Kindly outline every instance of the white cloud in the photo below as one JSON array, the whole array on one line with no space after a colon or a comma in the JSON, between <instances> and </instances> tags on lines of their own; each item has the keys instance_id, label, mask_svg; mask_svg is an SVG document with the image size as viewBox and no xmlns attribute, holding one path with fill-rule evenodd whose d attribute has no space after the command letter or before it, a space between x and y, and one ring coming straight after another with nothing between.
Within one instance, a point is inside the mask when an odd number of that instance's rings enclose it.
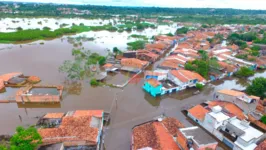
<instances>
[{"instance_id":1,"label":"white cloud","mask_svg":"<svg viewBox=\"0 0 266 150\"><path fill-rule=\"evenodd\" d=\"M249 9L262 9L266 10L266 0L55 0L16 0L14 1L26 2L24 1L31 2L36 2L57 3L78 4L106 5L117 6L148 6L167 7L178 7L199 8L228 8ZM5 1L11 1L9 0L2 0Z\"/></svg>"}]
</instances>

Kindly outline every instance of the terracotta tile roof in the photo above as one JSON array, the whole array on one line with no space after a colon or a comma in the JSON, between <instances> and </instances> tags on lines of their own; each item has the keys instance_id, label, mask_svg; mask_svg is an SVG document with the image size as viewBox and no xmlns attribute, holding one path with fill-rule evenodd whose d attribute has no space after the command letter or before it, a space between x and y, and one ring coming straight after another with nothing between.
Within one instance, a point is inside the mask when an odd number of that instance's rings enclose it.
<instances>
[{"instance_id":1,"label":"terracotta tile roof","mask_svg":"<svg viewBox=\"0 0 266 150\"><path fill-rule=\"evenodd\" d=\"M173 139L173 138L170 134L161 123L157 122L154 122L153 125L155 128L157 137L158 137L160 148L162 150L180 150L180 149Z\"/></svg>"},{"instance_id":2,"label":"terracotta tile roof","mask_svg":"<svg viewBox=\"0 0 266 150\"><path fill-rule=\"evenodd\" d=\"M44 145L49 144L65 142L83 141L84 143L83 144L85 145L89 143L94 145L97 143L98 129L90 126L92 116L99 116L99 113L104 111L100 110L96 110L94 111L77 111L72 115L74 116L67 116L63 117L62 122L59 127L55 128L44 128L38 129L39 134L41 135L42 139Z\"/></svg>"},{"instance_id":3,"label":"terracotta tile roof","mask_svg":"<svg viewBox=\"0 0 266 150\"><path fill-rule=\"evenodd\" d=\"M266 139L258 145L255 149L256 150L265 150L266 148Z\"/></svg>"},{"instance_id":4,"label":"terracotta tile roof","mask_svg":"<svg viewBox=\"0 0 266 150\"><path fill-rule=\"evenodd\" d=\"M96 128L90 127L91 117L92 116L79 117L67 116L69 117L64 117L62 120L62 124L57 128L53 128L39 129L38 131L42 138L43 143L58 143L66 141L83 141L92 143L96 144L97 140L98 133L98 129Z\"/></svg>"},{"instance_id":5,"label":"terracotta tile roof","mask_svg":"<svg viewBox=\"0 0 266 150\"><path fill-rule=\"evenodd\" d=\"M172 136L176 136L177 133L179 128L184 128L185 126L178 120L174 118L169 117L165 119L162 121L163 124Z\"/></svg>"},{"instance_id":6,"label":"terracotta tile roof","mask_svg":"<svg viewBox=\"0 0 266 150\"><path fill-rule=\"evenodd\" d=\"M143 54L154 59L156 59L160 56L154 53L150 52L149 53L145 53Z\"/></svg>"},{"instance_id":7,"label":"terracotta tile roof","mask_svg":"<svg viewBox=\"0 0 266 150\"><path fill-rule=\"evenodd\" d=\"M108 63L103 66L105 68L109 68L113 67L113 64Z\"/></svg>"},{"instance_id":8,"label":"terracotta tile roof","mask_svg":"<svg viewBox=\"0 0 266 150\"><path fill-rule=\"evenodd\" d=\"M194 47L190 44L186 42L185 42L178 44L178 47L176 48L185 48L190 49Z\"/></svg>"},{"instance_id":9,"label":"terracotta tile roof","mask_svg":"<svg viewBox=\"0 0 266 150\"><path fill-rule=\"evenodd\" d=\"M1 79L5 82L6 82L12 78L16 76L22 75L22 73L20 72L14 72L12 73L4 74L0 76L0 80Z\"/></svg>"},{"instance_id":10,"label":"terracotta tile roof","mask_svg":"<svg viewBox=\"0 0 266 150\"><path fill-rule=\"evenodd\" d=\"M255 120L257 119L250 114L248 114L248 120L255 124L259 127L265 131L266 131L266 124L265 124L258 120Z\"/></svg>"},{"instance_id":11,"label":"terracotta tile roof","mask_svg":"<svg viewBox=\"0 0 266 150\"><path fill-rule=\"evenodd\" d=\"M103 111L104 110L77 110L73 115L74 117L89 116L100 117L98 118L102 117Z\"/></svg>"},{"instance_id":12,"label":"terracotta tile roof","mask_svg":"<svg viewBox=\"0 0 266 150\"><path fill-rule=\"evenodd\" d=\"M236 68L234 65L230 65L230 64L220 61L218 61L218 63L220 66L220 67L224 69L228 72L233 72L237 69Z\"/></svg>"},{"instance_id":13,"label":"terracotta tile roof","mask_svg":"<svg viewBox=\"0 0 266 150\"><path fill-rule=\"evenodd\" d=\"M173 118L166 118L161 122L155 121L147 123L137 126L132 130L133 144L132 146L133 150L135 150L148 147L154 150L180 150L180 149L177 144L174 140L173 135L177 136L177 132L181 132L177 128L184 127L182 123L177 120Z\"/></svg>"},{"instance_id":14,"label":"terracotta tile roof","mask_svg":"<svg viewBox=\"0 0 266 150\"><path fill-rule=\"evenodd\" d=\"M187 82L190 80L182 74L179 70L173 70L169 72L171 73L171 74L177 78L182 82Z\"/></svg>"},{"instance_id":15,"label":"terracotta tile roof","mask_svg":"<svg viewBox=\"0 0 266 150\"><path fill-rule=\"evenodd\" d=\"M218 105L222 107L224 109L230 113L232 114L230 115L236 116L241 120L246 119L246 118L242 110L236 105L232 103L225 101L210 101L209 103L208 101L208 106L211 108Z\"/></svg>"},{"instance_id":16,"label":"terracotta tile roof","mask_svg":"<svg viewBox=\"0 0 266 150\"><path fill-rule=\"evenodd\" d=\"M205 116L209 111L202 106L201 105L197 105L187 111L189 112L189 113L197 119L201 121L203 121L205 117Z\"/></svg>"},{"instance_id":17,"label":"terracotta tile roof","mask_svg":"<svg viewBox=\"0 0 266 150\"><path fill-rule=\"evenodd\" d=\"M155 79L151 78L147 80L148 83L154 87L158 87L157 86L161 85L161 83Z\"/></svg>"},{"instance_id":18,"label":"terracotta tile roof","mask_svg":"<svg viewBox=\"0 0 266 150\"><path fill-rule=\"evenodd\" d=\"M144 66L148 64L149 62L148 61L144 61L134 58L124 58L121 60L121 64L126 64L130 66L129 64L132 64L134 67L134 64L136 64L143 67Z\"/></svg>"},{"instance_id":19,"label":"terracotta tile roof","mask_svg":"<svg viewBox=\"0 0 266 150\"><path fill-rule=\"evenodd\" d=\"M141 125L134 128L132 132L133 139L133 143L134 143L132 148L134 149L132 150L136 150L147 147L152 147L150 148L155 149L159 150L160 148L160 146L158 142L157 142L158 140L156 134L155 127L154 129L153 123L147 123L142 125Z\"/></svg>"},{"instance_id":20,"label":"terracotta tile roof","mask_svg":"<svg viewBox=\"0 0 266 150\"><path fill-rule=\"evenodd\" d=\"M173 75L181 81L184 82L188 82L188 81L196 79L201 82L205 80L202 76L197 73L191 71L185 70L172 70L171 73Z\"/></svg>"},{"instance_id":21,"label":"terracotta tile roof","mask_svg":"<svg viewBox=\"0 0 266 150\"><path fill-rule=\"evenodd\" d=\"M49 119L58 119L63 117L64 115L64 113L48 113L42 118Z\"/></svg>"},{"instance_id":22,"label":"terracotta tile roof","mask_svg":"<svg viewBox=\"0 0 266 150\"><path fill-rule=\"evenodd\" d=\"M232 96L240 96L245 95L245 93L238 91L226 89L222 89L224 90L219 90L218 93L224 94Z\"/></svg>"},{"instance_id":23,"label":"terracotta tile roof","mask_svg":"<svg viewBox=\"0 0 266 150\"><path fill-rule=\"evenodd\" d=\"M179 67L178 63L179 64L181 64L183 63L177 60L167 60L163 61L160 65L162 67L167 67L173 69L178 69Z\"/></svg>"},{"instance_id":24,"label":"terracotta tile roof","mask_svg":"<svg viewBox=\"0 0 266 150\"><path fill-rule=\"evenodd\" d=\"M150 48L154 48L162 50L163 49L167 46L161 42L156 42L158 43L150 44L146 44L146 46L145 47L149 49Z\"/></svg>"},{"instance_id":25,"label":"terracotta tile roof","mask_svg":"<svg viewBox=\"0 0 266 150\"><path fill-rule=\"evenodd\" d=\"M0 91L4 88L5 88L4 82L3 79L0 79Z\"/></svg>"}]
</instances>

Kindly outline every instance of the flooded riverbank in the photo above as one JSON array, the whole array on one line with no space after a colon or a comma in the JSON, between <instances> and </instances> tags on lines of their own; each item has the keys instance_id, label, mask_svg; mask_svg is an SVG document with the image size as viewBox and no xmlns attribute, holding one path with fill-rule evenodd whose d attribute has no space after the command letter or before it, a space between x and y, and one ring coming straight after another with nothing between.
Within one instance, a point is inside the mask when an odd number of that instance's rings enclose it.
<instances>
[{"instance_id":1,"label":"flooded riverbank","mask_svg":"<svg viewBox=\"0 0 266 150\"><path fill-rule=\"evenodd\" d=\"M124 89L120 89L107 87L91 87L88 79L78 82L73 82L66 79L64 74L58 72L59 66L63 64L64 60L73 60L72 53L73 44L69 43L65 36L63 40L59 39L55 39L50 41L46 41L41 45L39 40L30 44L14 45L10 45L0 44L4 49L0 51L0 74L11 72L22 72L25 74L33 74L41 78L43 84L63 85L65 90L61 104L38 104L32 105L26 104L0 104L0 121L1 123L0 134L13 134L17 125L28 126L36 123L39 117L48 112L65 112L73 110L96 109L102 109L111 113L111 123L106 131L105 140L105 145L108 150L129 149L130 145L132 127L145 121L147 121L163 113L171 117L175 117L187 126L193 126L181 112L182 109L212 99L213 92L225 88L232 88L241 90L245 89L245 81L233 78L230 78L210 83L205 88L199 95L191 95L195 89L191 89L162 97L154 98L142 90L143 79L128 84ZM84 48L105 55L109 52L105 49L111 49L115 46L125 50L126 46L128 32L118 33L112 33L105 31L100 32L93 32L83 33L90 37L96 37L96 41L89 41L83 43ZM8 89L4 96L14 93L15 89ZM254 76L266 76L266 72L259 72ZM157 28L149 35L158 34ZM119 82L119 75L116 80L111 82ZM117 94L117 102L114 101ZM144 29L142 34L146 34ZM253 79L253 76L248 79Z\"/></svg>"}]
</instances>

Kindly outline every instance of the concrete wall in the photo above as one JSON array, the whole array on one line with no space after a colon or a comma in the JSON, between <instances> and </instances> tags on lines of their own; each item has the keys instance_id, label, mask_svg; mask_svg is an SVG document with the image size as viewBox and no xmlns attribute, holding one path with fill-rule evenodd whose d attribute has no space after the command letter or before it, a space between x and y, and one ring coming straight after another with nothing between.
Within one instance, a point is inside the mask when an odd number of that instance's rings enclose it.
<instances>
[{"instance_id":1,"label":"concrete wall","mask_svg":"<svg viewBox=\"0 0 266 150\"><path fill-rule=\"evenodd\" d=\"M29 102L34 102L32 103L37 102L60 102L60 96L58 95L20 95L16 96L16 102L22 102L20 103Z\"/></svg>"}]
</instances>

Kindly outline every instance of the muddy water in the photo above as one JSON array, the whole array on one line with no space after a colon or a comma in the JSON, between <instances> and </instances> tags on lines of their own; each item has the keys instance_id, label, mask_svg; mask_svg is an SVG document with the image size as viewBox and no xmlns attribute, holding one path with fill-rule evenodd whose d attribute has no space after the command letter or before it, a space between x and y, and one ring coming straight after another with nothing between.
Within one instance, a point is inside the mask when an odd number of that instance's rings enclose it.
<instances>
[{"instance_id":1,"label":"muddy water","mask_svg":"<svg viewBox=\"0 0 266 150\"><path fill-rule=\"evenodd\" d=\"M137 82L131 83L123 89L118 89L106 87L90 87L88 80L80 82L73 82L66 80L65 75L58 72L58 67L62 64L64 60L72 60L71 51L74 46L66 41L68 40L54 39L56 40L46 41L44 45L40 45L38 41L31 44L14 45L8 45L12 48L5 49L6 45L1 45L4 49L0 51L0 74L17 71L22 72L26 75L34 75L39 76L42 80L41 84L62 84L66 87L63 96L63 101L59 104L51 104L47 105L41 104L0 104L0 134L13 134L17 125L27 126L36 123L38 117L43 115L48 112L64 112L72 110L85 109L102 109L111 113L111 124L106 131L105 139L105 143L107 150L120 150L129 149L130 145L131 129L136 125L149 120L163 113L169 116L177 118L187 126L193 126L181 112L181 110L196 104L212 99L214 91L225 88L244 89L244 83L234 78L230 78L224 81L219 81L209 84L201 94L192 97L192 94L195 89L190 89L186 91L166 96L160 97L155 99L143 91L141 87L144 81L140 80ZM97 44L88 44L91 42L85 42L86 48L105 54L105 50L108 45L104 47ZM1 97L14 93L13 89L7 89L8 93L0 94ZM266 72L262 72L255 75L258 76L266 76ZM118 46L121 41L114 40ZM115 95L117 95L117 101L113 100Z\"/></svg>"}]
</instances>

